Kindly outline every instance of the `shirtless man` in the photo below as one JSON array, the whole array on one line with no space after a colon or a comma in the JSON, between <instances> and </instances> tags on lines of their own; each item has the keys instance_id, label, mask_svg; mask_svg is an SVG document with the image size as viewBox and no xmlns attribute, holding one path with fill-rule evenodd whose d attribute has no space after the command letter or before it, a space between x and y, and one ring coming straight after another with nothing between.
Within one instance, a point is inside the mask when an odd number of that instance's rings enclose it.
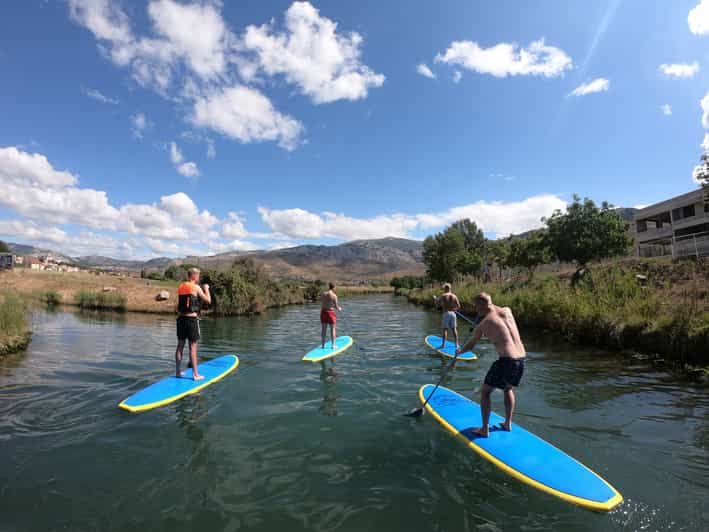
<instances>
[{"instance_id":1,"label":"shirtless man","mask_svg":"<svg viewBox=\"0 0 709 532\"><path fill-rule=\"evenodd\" d=\"M500 423L500 429L511 432L511 420L515 405L515 398L513 387L518 386L524 371L524 362L526 354L514 317L510 308L493 305L489 294L482 292L475 297L474 303L477 316L480 321L474 332L473 337L461 348L457 350L458 354L472 350L475 345L484 334L495 346L499 357L491 366L485 378L481 391L481 406L482 426L472 432L480 437L489 437L489 420L491 409L491 393L496 388L503 389L506 415L504 423Z\"/></svg>"},{"instance_id":2,"label":"shirtless man","mask_svg":"<svg viewBox=\"0 0 709 532\"><path fill-rule=\"evenodd\" d=\"M438 300L440 306L442 310L442 343L440 349L444 349L447 338L448 329L452 329L454 336L456 348L459 347L459 338L457 324L457 316L456 312L461 308L457 296L451 292L451 285L446 282L443 286L444 294Z\"/></svg>"},{"instance_id":3,"label":"shirtless man","mask_svg":"<svg viewBox=\"0 0 709 532\"><path fill-rule=\"evenodd\" d=\"M189 268L188 273L188 281L181 283L178 288L178 304L177 331L178 343L175 354L176 372L177 379L183 377L181 370L181 364L185 342L189 341L190 361L188 367L192 369L192 376L194 381L203 380L203 376L199 374L197 360L198 342L200 338L199 315L203 302L211 304L209 285L205 284L199 287L200 270L196 268Z\"/></svg>"},{"instance_id":4,"label":"shirtless man","mask_svg":"<svg viewBox=\"0 0 709 532\"><path fill-rule=\"evenodd\" d=\"M339 305L338 297L335 292L336 285L330 281L328 290L322 293L321 298L321 308L320 319L322 328L321 333L322 349L325 349L327 327L330 325L332 350L335 348L336 334L336 324L337 318L336 311L341 311L342 309Z\"/></svg>"}]
</instances>

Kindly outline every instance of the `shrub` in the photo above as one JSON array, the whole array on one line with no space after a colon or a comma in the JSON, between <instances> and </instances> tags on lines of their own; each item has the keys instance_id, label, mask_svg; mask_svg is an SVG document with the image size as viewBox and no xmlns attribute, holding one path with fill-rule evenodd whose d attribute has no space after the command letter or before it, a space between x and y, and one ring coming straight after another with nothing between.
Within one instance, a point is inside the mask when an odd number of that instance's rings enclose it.
<instances>
[{"instance_id":1,"label":"shrub","mask_svg":"<svg viewBox=\"0 0 709 532\"><path fill-rule=\"evenodd\" d=\"M2 303L0 306L0 331L2 331L2 336L7 337L23 334L27 331L27 307L25 303L17 293L13 292L6 292L0 296Z\"/></svg>"},{"instance_id":2,"label":"shrub","mask_svg":"<svg viewBox=\"0 0 709 532\"><path fill-rule=\"evenodd\" d=\"M102 292L83 290L75 292L74 298L76 303L80 308L90 310L112 310L123 311L126 307L126 298L123 294L115 292Z\"/></svg>"},{"instance_id":3,"label":"shrub","mask_svg":"<svg viewBox=\"0 0 709 532\"><path fill-rule=\"evenodd\" d=\"M61 304L62 300L62 296L58 291L54 290L42 290L37 293L37 298L41 301L45 303L50 306Z\"/></svg>"}]
</instances>

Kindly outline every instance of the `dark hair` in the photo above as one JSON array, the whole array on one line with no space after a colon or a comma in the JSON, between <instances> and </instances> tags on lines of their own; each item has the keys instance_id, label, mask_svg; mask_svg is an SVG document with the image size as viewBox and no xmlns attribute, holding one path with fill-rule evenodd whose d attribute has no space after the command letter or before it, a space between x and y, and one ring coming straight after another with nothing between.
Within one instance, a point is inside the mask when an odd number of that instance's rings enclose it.
<instances>
[{"instance_id":1,"label":"dark hair","mask_svg":"<svg viewBox=\"0 0 709 532\"><path fill-rule=\"evenodd\" d=\"M329 288L330 290L335 289L335 283L331 282L329 284Z\"/></svg>"}]
</instances>

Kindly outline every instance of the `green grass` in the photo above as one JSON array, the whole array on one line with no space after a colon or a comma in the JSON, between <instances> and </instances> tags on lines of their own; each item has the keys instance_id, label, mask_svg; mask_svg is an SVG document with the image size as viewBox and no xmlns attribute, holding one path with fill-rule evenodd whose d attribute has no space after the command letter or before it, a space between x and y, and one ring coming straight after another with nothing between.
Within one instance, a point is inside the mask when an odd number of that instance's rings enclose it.
<instances>
[{"instance_id":1,"label":"green grass","mask_svg":"<svg viewBox=\"0 0 709 532\"><path fill-rule=\"evenodd\" d=\"M41 290L35 293L36 298L50 306L61 304L62 300L62 296L58 291L54 290Z\"/></svg>"},{"instance_id":2,"label":"green grass","mask_svg":"<svg viewBox=\"0 0 709 532\"><path fill-rule=\"evenodd\" d=\"M27 318L28 309L26 304L16 292L7 292L0 295L0 330L2 333L0 336L0 355L11 353L25 348L31 339Z\"/></svg>"},{"instance_id":3,"label":"green grass","mask_svg":"<svg viewBox=\"0 0 709 532\"><path fill-rule=\"evenodd\" d=\"M641 286L632 272L617 265L595 269L573 289L567 280L554 275L532 281L494 284L469 283L455 286L454 290L463 303L464 310L472 312L472 300L481 290L490 293L495 304L512 308L518 322L522 325L554 332L572 342L594 345L614 349L633 349L644 352L662 355L685 362L709 362L709 309L702 290L688 289L677 293L653 286ZM438 290L422 289L409 291L405 294L411 301L433 307L433 296Z\"/></svg>"},{"instance_id":4,"label":"green grass","mask_svg":"<svg viewBox=\"0 0 709 532\"><path fill-rule=\"evenodd\" d=\"M75 293L74 298L76 303L80 308L90 310L109 310L124 311L126 307L126 298L123 294L115 292L100 292L96 291L80 290Z\"/></svg>"}]
</instances>

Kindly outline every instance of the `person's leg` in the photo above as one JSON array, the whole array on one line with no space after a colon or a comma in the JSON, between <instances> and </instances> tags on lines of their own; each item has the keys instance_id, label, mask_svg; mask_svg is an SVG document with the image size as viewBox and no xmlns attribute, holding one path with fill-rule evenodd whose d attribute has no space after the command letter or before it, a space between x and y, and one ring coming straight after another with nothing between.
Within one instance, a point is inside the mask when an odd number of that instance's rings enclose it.
<instances>
[{"instance_id":1,"label":"person's leg","mask_svg":"<svg viewBox=\"0 0 709 532\"><path fill-rule=\"evenodd\" d=\"M456 347L456 348L460 347L459 341L459 337L458 330L457 326L453 329Z\"/></svg>"},{"instance_id":2,"label":"person's leg","mask_svg":"<svg viewBox=\"0 0 709 532\"><path fill-rule=\"evenodd\" d=\"M181 377L181 364L182 360L185 341L184 339L179 339L175 354L176 372L176 377L179 378Z\"/></svg>"},{"instance_id":3,"label":"person's leg","mask_svg":"<svg viewBox=\"0 0 709 532\"><path fill-rule=\"evenodd\" d=\"M327 328L327 324L325 323L321 323L321 348L324 349L325 347Z\"/></svg>"},{"instance_id":4,"label":"person's leg","mask_svg":"<svg viewBox=\"0 0 709 532\"><path fill-rule=\"evenodd\" d=\"M472 432L481 437L489 437L489 420L491 409L491 393L495 389L487 384L483 384L481 390L480 404L481 410L482 426Z\"/></svg>"},{"instance_id":5,"label":"person's leg","mask_svg":"<svg viewBox=\"0 0 709 532\"><path fill-rule=\"evenodd\" d=\"M193 380L197 381L205 378L199 374L198 371L197 353L198 351L198 341L190 341L189 345L190 351L190 359L192 366Z\"/></svg>"},{"instance_id":6,"label":"person's leg","mask_svg":"<svg viewBox=\"0 0 709 532\"><path fill-rule=\"evenodd\" d=\"M332 323L330 326L331 330L331 345L333 349L335 348L336 334L336 323Z\"/></svg>"},{"instance_id":7,"label":"person's leg","mask_svg":"<svg viewBox=\"0 0 709 532\"><path fill-rule=\"evenodd\" d=\"M512 386L509 386L504 389L504 397L505 409L506 413L505 420L503 427L507 431L511 431L511 421L516 401L514 391Z\"/></svg>"},{"instance_id":8,"label":"person's leg","mask_svg":"<svg viewBox=\"0 0 709 532\"><path fill-rule=\"evenodd\" d=\"M445 346L447 339L448 332L448 328L444 326L443 328L442 335L442 343L440 347L440 349L443 349Z\"/></svg>"}]
</instances>

